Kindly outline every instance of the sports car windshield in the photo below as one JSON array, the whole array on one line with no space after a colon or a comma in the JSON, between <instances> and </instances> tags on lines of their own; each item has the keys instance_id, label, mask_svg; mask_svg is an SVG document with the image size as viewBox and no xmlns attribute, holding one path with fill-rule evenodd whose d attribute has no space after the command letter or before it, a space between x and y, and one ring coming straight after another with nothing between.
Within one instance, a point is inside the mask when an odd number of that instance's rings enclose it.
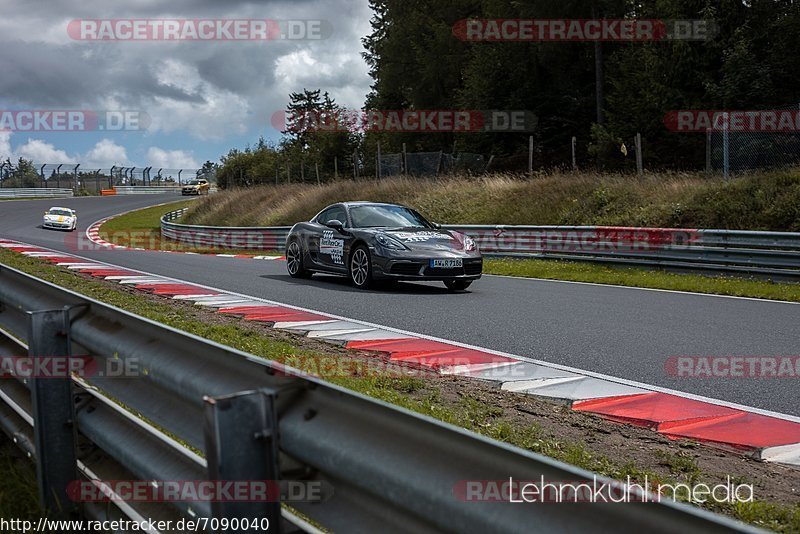
<instances>
[{"instance_id":1,"label":"sports car windshield","mask_svg":"<svg viewBox=\"0 0 800 534\"><path fill-rule=\"evenodd\" d=\"M57 210L49 210L48 214L50 215L59 216L72 216L72 213L65 210L59 210L55 209Z\"/></svg>"},{"instance_id":2,"label":"sports car windshield","mask_svg":"<svg viewBox=\"0 0 800 534\"><path fill-rule=\"evenodd\" d=\"M195 180L188 182L188 185L200 185L200 182L196 180Z\"/></svg>"},{"instance_id":3,"label":"sports car windshield","mask_svg":"<svg viewBox=\"0 0 800 534\"><path fill-rule=\"evenodd\" d=\"M431 227L430 223L421 216L410 209L399 206L391 206L372 205L368 206L358 206L350 208L350 214L354 228L389 227Z\"/></svg>"}]
</instances>

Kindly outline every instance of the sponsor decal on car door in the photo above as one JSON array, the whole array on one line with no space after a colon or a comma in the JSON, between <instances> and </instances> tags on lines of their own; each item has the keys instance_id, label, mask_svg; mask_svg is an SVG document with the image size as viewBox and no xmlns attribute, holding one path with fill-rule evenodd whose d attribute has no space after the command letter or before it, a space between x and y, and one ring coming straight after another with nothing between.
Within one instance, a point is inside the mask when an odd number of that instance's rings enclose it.
<instances>
[{"instance_id":1,"label":"sponsor decal on car door","mask_svg":"<svg viewBox=\"0 0 800 534\"><path fill-rule=\"evenodd\" d=\"M344 239L334 237L334 230L325 230L320 241L319 249L322 261L328 261L333 264L344 266Z\"/></svg>"}]
</instances>

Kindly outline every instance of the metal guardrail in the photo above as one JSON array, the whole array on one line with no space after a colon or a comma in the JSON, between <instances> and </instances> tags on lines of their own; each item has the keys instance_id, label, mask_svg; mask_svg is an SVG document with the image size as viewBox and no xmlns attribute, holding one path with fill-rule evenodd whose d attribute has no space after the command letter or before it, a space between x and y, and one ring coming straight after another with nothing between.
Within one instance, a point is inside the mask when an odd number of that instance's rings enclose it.
<instances>
[{"instance_id":1,"label":"metal guardrail","mask_svg":"<svg viewBox=\"0 0 800 534\"><path fill-rule=\"evenodd\" d=\"M689 270L760 275L781 279L800 279L800 233L697 229L674 229L585 226L534 226L448 225L444 228L466 233L475 239L485 256L543 258L650 266ZM175 221L185 212L186 208L165 214L161 221L161 233L164 238L204 247L283 250L290 227L216 227L179 224Z\"/></svg>"},{"instance_id":2,"label":"metal guardrail","mask_svg":"<svg viewBox=\"0 0 800 534\"><path fill-rule=\"evenodd\" d=\"M222 248L245 249L282 250L291 227L211 227L180 224L173 222L186 212L186 208L169 212L161 218L161 234L163 238L199 247L215 247Z\"/></svg>"},{"instance_id":3,"label":"metal guardrail","mask_svg":"<svg viewBox=\"0 0 800 534\"><path fill-rule=\"evenodd\" d=\"M177 185L171 186L114 186L117 195L146 194L180 193L181 187Z\"/></svg>"},{"instance_id":4,"label":"metal guardrail","mask_svg":"<svg viewBox=\"0 0 800 534\"><path fill-rule=\"evenodd\" d=\"M62 198L73 197L74 193L72 189L62 188L0 188L0 198Z\"/></svg>"},{"instance_id":5,"label":"metal guardrail","mask_svg":"<svg viewBox=\"0 0 800 534\"><path fill-rule=\"evenodd\" d=\"M54 355L83 355L145 370L136 377L92 376L82 379L35 378L28 382L0 380L0 427L36 459L41 496L49 511L78 512L96 518L270 518L273 533L290 524L313 530L296 512L335 532L522 532L527 530L617 532L622 529L657 532L715 533L754 529L696 508L670 502L628 503L513 504L459 499L455 488L465 481L539 480L589 482L593 474L530 452L524 451L294 372L278 364L157 323L53 285L0 264L0 356L27 354L36 359ZM77 475L98 480L262 480L289 479L318 482L331 490L321 502L293 502L282 510L283 526L279 526L277 506L269 503L211 503L207 502L149 503L126 501L84 505L81 511L66 495L65 486Z\"/></svg>"},{"instance_id":6,"label":"metal guardrail","mask_svg":"<svg viewBox=\"0 0 800 534\"><path fill-rule=\"evenodd\" d=\"M117 195L144 194L181 193L182 186L176 184L173 186L114 186ZM216 185L212 185L208 192L212 193L217 192Z\"/></svg>"}]
</instances>

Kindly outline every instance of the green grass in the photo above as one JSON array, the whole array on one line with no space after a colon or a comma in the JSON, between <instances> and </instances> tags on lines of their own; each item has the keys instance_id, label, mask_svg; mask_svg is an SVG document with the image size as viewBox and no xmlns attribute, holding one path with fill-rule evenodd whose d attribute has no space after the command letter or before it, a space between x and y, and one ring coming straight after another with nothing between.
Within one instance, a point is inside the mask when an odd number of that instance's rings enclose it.
<instances>
[{"instance_id":1,"label":"green grass","mask_svg":"<svg viewBox=\"0 0 800 534\"><path fill-rule=\"evenodd\" d=\"M38 503L38 492L36 482L36 474L34 465L26 458L6 436L0 433L0 483L0 517L8 519L16 519L33 521L42 515Z\"/></svg>"},{"instance_id":2,"label":"green grass","mask_svg":"<svg viewBox=\"0 0 800 534\"><path fill-rule=\"evenodd\" d=\"M136 210L114 218L102 224L99 230L102 238L107 241L117 245L155 250L163 250L189 252L204 254L244 254L263 255L276 253L276 251L259 249L239 249L207 247L198 247L162 239L160 229L160 218L168 212L183 208L191 205L193 200L184 200L162 205Z\"/></svg>"},{"instance_id":3,"label":"green grass","mask_svg":"<svg viewBox=\"0 0 800 534\"><path fill-rule=\"evenodd\" d=\"M332 377L330 381L347 388L469 430L612 478L642 480L647 476L649 480L670 483L686 479L703 480L703 474L689 457L679 454L664 454L661 459L673 476L664 476L621 459L613 459L589 450L584 443L564 440L548 435L535 424L521 424L505 416L502 409L471 394L460 395L457 399L447 398L442 382L411 376L374 373ZM274 339L236 322L212 324L197 315L204 311L181 309L169 301L159 302L143 294L126 292L109 283L86 278L40 261L0 249L0 262L66 288L159 322L250 353L264 358L293 363L293 357L317 358L322 368L326 359L341 359L340 355L323 354L303 346L307 341L302 338ZM709 508L743 520L781 532L800 532L800 508L759 501L728 506L716 505ZM15 491L24 496L14 506L21 506L30 500L29 493Z\"/></svg>"},{"instance_id":4,"label":"green grass","mask_svg":"<svg viewBox=\"0 0 800 534\"><path fill-rule=\"evenodd\" d=\"M150 207L132 211L124 215L112 219L104 223L100 228L101 232L129 232L134 231L143 232L160 230L160 217L165 213L190 206L192 202L191 200L183 200L162 205Z\"/></svg>"},{"instance_id":5,"label":"green grass","mask_svg":"<svg viewBox=\"0 0 800 534\"><path fill-rule=\"evenodd\" d=\"M726 276L709 276L672 273L663 271L600 265L589 263L549 260L498 258L484 258L484 273L520 277L595 283L702 293L800 302L800 284L783 283Z\"/></svg>"}]
</instances>

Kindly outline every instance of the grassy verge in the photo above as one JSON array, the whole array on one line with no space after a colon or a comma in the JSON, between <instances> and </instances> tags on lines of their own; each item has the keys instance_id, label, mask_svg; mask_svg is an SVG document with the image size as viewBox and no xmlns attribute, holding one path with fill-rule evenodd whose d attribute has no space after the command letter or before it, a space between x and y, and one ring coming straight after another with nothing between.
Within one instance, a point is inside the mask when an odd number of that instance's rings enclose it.
<instances>
[{"instance_id":1,"label":"grassy verge","mask_svg":"<svg viewBox=\"0 0 800 534\"><path fill-rule=\"evenodd\" d=\"M735 480L752 482L761 494L768 496L748 503L703 505L708 508L759 526L783 532L800 532L800 505L796 493L800 472L789 467L761 463L736 455L700 447L690 442L675 442L645 429L625 427L533 397L504 392L478 382L460 377L430 376L424 373L409 373L407 368L365 373L359 362L370 361L375 355L346 351L340 347L214 313L204 308L147 294L91 278L0 249L1 262L62 286L162 323L262 357L294 364L299 360L313 360L312 369L325 369L328 361L347 359L353 364L353 373L340 373L327 379L342 386L499 440L614 478L641 481L646 477L652 482L720 483L730 474Z\"/></svg>"},{"instance_id":2,"label":"grassy verge","mask_svg":"<svg viewBox=\"0 0 800 534\"><path fill-rule=\"evenodd\" d=\"M800 302L800 284L782 283L725 276L710 276L672 273L663 271L600 265L588 263L548 260L527 259L485 258L484 273L497 275L618 285L635 287L684 291L712 294L748 297Z\"/></svg>"},{"instance_id":3,"label":"grassy verge","mask_svg":"<svg viewBox=\"0 0 800 534\"><path fill-rule=\"evenodd\" d=\"M633 175L582 173L547 173L530 180L510 175L496 174L479 177L463 176L440 177L433 179L393 177L379 181L367 180L342 180L317 186L309 184L269 185L220 192L202 199L192 206L184 221L190 224L229 226L258 226L283 225L309 219L326 205L343 200L365 200L400 203L414 207L429 219L445 224L568 225L600 225L675 228L711 228L792 231L800 231L800 172L796 168L744 176L732 181L706 177L699 173L648 173L640 179Z\"/></svg>"},{"instance_id":4,"label":"grassy verge","mask_svg":"<svg viewBox=\"0 0 800 534\"><path fill-rule=\"evenodd\" d=\"M217 247L198 247L162 239L160 229L160 218L168 212L183 208L191 205L193 200L184 200L163 205L150 207L133 211L112 219L102 224L99 230L101 237L105 240L117 245L155 250L190 252L201 254L241 254L264 255L277 253L273 250L253 249L233 249Z\"/></svg>"},{"instance_id":5,"label":"grassy verge","mask_svg":"<svg viewBox=\"0 0 800 534\"><path fill-rule=\"evenodd\" d=\"M8 519L16 519L34 521L42 514L38 505L38 498L35 467L27 458L23 456L10 440L0 433L0 483L0 517Z\"/></svg>"}]
</instances>

